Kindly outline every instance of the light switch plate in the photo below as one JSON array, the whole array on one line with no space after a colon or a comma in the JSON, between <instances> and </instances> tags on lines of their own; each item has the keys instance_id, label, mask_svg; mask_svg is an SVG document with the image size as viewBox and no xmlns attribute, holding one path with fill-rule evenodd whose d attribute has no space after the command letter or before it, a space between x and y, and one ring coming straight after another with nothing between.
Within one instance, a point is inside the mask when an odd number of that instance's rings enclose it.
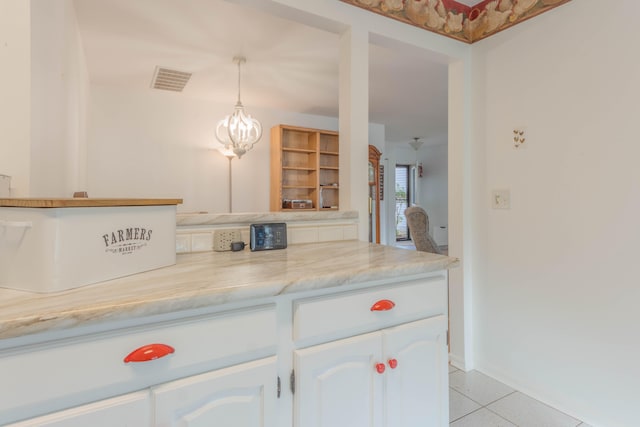
<instances>
[{"instance_id":1,"label":"light switch plate","mask_svg":"<svg viewBox=\"0 0 640 427\"><path fill-rule=\"evenodd\" d=\"M510 209L510 189L502 189L498 190L492 190L491 203L493 209Z\"/></svg>"}]
</instances>

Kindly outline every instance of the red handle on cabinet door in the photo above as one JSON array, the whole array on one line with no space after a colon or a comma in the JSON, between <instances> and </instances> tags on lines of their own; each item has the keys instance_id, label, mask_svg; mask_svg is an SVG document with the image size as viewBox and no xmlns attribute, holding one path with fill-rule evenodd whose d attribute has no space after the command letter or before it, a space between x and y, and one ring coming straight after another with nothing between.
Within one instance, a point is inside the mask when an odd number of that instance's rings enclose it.
<instances>
[{"instance_id":1,"label":"red handle on cabinet door","mask_svg":"<svg viewBox=\"0 0 640 427\"><path fill-rule=\"evenodd\" d=\"M174 348L168 345L164 344L150 344L141 347L133 351L123 359L125 363L136 362L145 362L161 358L173 353L175 352Z\"/></svg>"},{"instance_id":2,"label":"red handle on cabinet door","mask_svg":"<svg viewBox=\"0 0 640 427\"><path fill-rule=\"evenodd\" d=\"M377 363L375 366L377 372L380 374L384 373L385 369L385 365L382 363Z\"/></svg>"},{"instance_id":3,"label":"red handle on cabinet door","mask_svg":"<svg viewBox=\"0 0 640 427\"><path fill-rule=\"evenodd\" d=\"M395 369L397 367L398 363L399 362L395 359L389 359L388 362L389 366L391 369Z\"/></svg>"},{"instance_id":4,"label":"red handle on cabinet door","mask_svg":"<svg viewBox=\"0 0 640 427\"><path fill-rule=\"evenodd\" d=\"M386 311L390 310L395 307L395 303L393 301L386 299L382 299L384 300L380 300L373 304L370 310L373 311Z\"/></svg>"}]
</instances>

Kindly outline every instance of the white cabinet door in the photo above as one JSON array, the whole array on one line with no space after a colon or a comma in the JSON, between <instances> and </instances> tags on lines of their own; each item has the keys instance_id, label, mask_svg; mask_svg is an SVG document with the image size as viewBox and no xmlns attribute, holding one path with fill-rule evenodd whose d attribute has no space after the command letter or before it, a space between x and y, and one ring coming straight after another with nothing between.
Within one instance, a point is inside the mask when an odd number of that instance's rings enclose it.
<instances>
[{"instance_id":1,"label":"white cabinet door","mask_svg":"<svg viewBox=\"0 0 640 427\"><path fill-rule=\"evenodd\" d=\"M386 389L386 427L422 427L449 426L448 403L448 381L446 332L447 328L447 316L438 316L433 318L418 321L383 330L383 348L387 369L385 373Z\"/></svg>"},{"instance_id":2,"label":"white cabinet door","mask_svg":"<svg viewBox=\"0 0 640 427\"><path fill-rule=\"evenodd\" d=\"M72 408L51 414L12 424L6 427L85 427L89 426L96 427L133 427L150 426L150 399L148 391L142 391Z\"/></svg>"},{"instance_id":3,"label":"white cabinet door","mask_svg":"<svg viewBox=\"0 0 640 427\"><path fill-rule=\"evenodd\" d=\"M375 332L295 351L294 358L294 367L296 374L296 390L294 396L294 427L336 427L340 426L359 427L381 427L383 410L382 389L383 375L376 372L376 364L383 363L380 332Z\"/></svg>"},{"instance_id":4,"label":"white cabinet door","mask_svg":"<svg viewBox=\"0 0 640 427\"><path fill-rule=\"evenodd\" d=\"M151 388L155 410L154 426L161 427L239 427L269 427L276 424L277 383L276 358L272 357L242 364L178 380Z\"/></svg>"},{"instance_id":5,"label":"white cabinet door","mask_svg":"<svg viewBox=\"0 0 640 427\"><path fill-rule=\"evenodd\" d=\"M448 379L446 338L447 316L438 316L371 333L295 351L296 390L294 397L294 427L332 427L336 426L365 427L442 427L448 426ZM385 372L378 373L378 366L382 362Z\"/></svg>"}]
</instances>

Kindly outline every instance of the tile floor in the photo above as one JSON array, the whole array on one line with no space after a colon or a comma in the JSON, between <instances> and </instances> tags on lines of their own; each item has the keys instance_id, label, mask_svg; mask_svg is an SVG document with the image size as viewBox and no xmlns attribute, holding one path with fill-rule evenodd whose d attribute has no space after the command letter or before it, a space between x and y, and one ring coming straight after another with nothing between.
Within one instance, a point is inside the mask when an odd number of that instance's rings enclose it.
<instances>
[{"instance_id":1,"label":"tile floor","mask_svg":"<svg viewBox=\"0 0 640 427\"><path fill-rule=\"evenodd\" d=\"M588 425L509 387L477 371L465 372L454 367L450 366L449 370L450 392L450 427L589 427Z\"/></svg>"}]
</instances>

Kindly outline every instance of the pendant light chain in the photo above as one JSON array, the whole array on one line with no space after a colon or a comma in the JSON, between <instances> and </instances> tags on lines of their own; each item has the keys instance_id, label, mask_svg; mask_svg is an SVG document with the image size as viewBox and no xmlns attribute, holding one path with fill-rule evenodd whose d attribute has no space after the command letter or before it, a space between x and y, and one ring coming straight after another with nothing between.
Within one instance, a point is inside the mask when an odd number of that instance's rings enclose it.
<instances>
[{"instance_id":1,"label":"pendant light chain","mask_svg":"<svg viewBox=\"0 0 640 427\"><path fill-rule=\"evenodd\" d=\"M242 105L241 100L241 63L246 61L245 60L245 59L241 57L237 57L233 59L236 60L238 65L238 94L237 105Z\"/></svg>"}]
</instances>

